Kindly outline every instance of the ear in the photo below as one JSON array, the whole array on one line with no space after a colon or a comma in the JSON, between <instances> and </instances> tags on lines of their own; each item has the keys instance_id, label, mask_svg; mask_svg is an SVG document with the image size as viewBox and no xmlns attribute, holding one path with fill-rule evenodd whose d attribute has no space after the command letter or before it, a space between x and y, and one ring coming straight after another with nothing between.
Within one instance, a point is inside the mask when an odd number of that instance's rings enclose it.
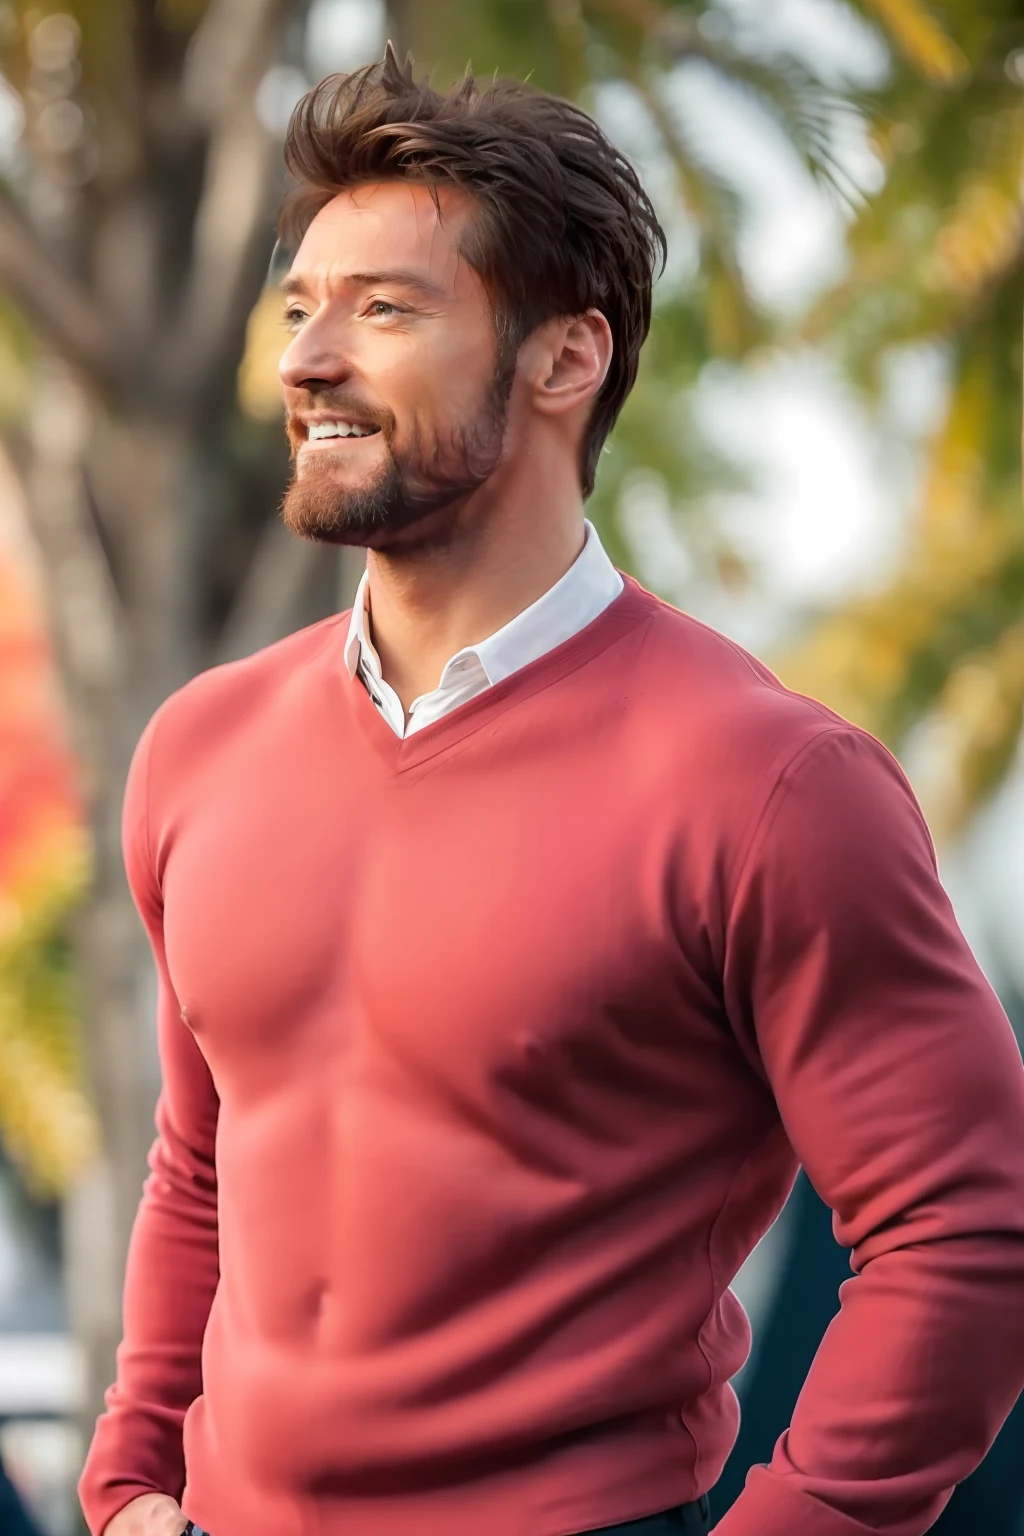
<instances>
[{"instance_id":1,"label":"ear","mask_svg":"<svg viewBox=\"0 0 1024 1536\"><path fill-rule=\"evenodd\" d=\"M599 310L591 308L578 317L554 319L540 326L532 339L537 343L530 371L534 408L551 415L564 414L588 403L599 391L606 377L613 353L613 340L607 319Z\"/></svg>"}]
</instances>

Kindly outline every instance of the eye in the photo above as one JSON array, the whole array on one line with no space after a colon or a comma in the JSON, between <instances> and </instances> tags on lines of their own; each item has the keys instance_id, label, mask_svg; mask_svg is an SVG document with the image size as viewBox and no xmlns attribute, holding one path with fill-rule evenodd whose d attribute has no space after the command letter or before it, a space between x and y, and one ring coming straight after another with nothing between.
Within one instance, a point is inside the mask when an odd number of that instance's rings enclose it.
<instances>
[{"instance_id":1,"label":"eye","mask_svg":"<svg viewBox=\"0 0 1024 1536\"><path fill-rule=\"evenodd\" d=\"M392 315L402 313L399 307L389 301L381 300L374 300L369 304L367 312L368 314L386 318Z\"/></svg>"},{"instance_id":2,"label":"eye","mask_svg":"<svg viewBox=\"0 0 1024 1536\"><path fill-rule=\"evenodd\" d=\"M286 329L292 331L296 330L301 322L307 317L303 310L293 307L289 307L282 317L282 323Z\"/></svg>"}]
</instances>

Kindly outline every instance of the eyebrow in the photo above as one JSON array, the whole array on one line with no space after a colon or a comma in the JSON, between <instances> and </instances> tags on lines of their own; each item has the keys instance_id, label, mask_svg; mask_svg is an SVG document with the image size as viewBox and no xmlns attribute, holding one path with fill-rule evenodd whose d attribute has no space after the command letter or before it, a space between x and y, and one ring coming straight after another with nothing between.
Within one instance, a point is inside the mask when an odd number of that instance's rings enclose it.
<instances>
[{"instance_id":1,"label":"eyebrow","mask_svg":"<svg viewBox=\"0 0 1024 1536\"><path fill-rule=\"evenodd\" d=\"M378 283L393 284L414 288L426 294L438 297L449 297L448 290L418 272L404 269L382 269L373 271L348 273L342 280L345 286L360 287L371 286ZM300 276L286 276L279 285L279 290L283 298L302 297L312 299L314 295L308 281Z\"/></svg>"}]
</instances>

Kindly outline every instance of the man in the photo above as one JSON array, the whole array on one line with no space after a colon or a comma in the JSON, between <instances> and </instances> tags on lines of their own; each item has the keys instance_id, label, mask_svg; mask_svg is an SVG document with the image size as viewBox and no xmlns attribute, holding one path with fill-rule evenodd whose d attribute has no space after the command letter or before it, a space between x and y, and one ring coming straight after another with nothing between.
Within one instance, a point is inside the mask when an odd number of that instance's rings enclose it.
<instances>
[{"instance_id":1,"label":"man","mask_svg":"<svg viewBox=\"0 0 1024 1536\"><path fill-rule=\"evenodd\" d=\"M241 662L203 673L165 703L141 737L125 793L125 863L157 963L163 1084L150 1170L131 1243L118 1367L79 1488L95 1536L176 1536L187 1516L215 1536L542 1536L700 1531L739 1420L731 1379L748 1352L750 1329L728 1282L783 1205L801 1162L827 1202L854 1268L787 1432L715 1528L723 1536L919 1536L987 1450L1024 1382L1024 1070L1007 1022L954 923L920 813L896 764L873 739L780 685L754 658L617 574L583 515L601 446L634 379L663 233L632 169L579 109L508 83L437 95L386 56L383 66L320 84L295 111L285 154L296 183L280 227L295 256L284 288L292 340L280 364L295 473L282 512L297 536L367 547L367 572L354 607Z\"/></svg>"}]
</instances>

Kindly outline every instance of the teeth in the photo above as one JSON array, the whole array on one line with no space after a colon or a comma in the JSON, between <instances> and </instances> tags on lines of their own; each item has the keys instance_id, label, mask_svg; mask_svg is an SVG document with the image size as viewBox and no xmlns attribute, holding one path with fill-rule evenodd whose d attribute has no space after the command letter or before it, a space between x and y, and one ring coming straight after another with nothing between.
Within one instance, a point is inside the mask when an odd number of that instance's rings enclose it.
<instances>
[{"instance_id":1,"label":"teeth","mask_svg":"<svg viewBox=\"0 0 1024 1536\"><path fill-rule=\"evenodd\" d=\"M356 436L360 437L373 434L376 429L371 427L365 427L341 421L310 424L308 431L309 440L319 440L336 436Z\"/></svg>"}]
</instances>

